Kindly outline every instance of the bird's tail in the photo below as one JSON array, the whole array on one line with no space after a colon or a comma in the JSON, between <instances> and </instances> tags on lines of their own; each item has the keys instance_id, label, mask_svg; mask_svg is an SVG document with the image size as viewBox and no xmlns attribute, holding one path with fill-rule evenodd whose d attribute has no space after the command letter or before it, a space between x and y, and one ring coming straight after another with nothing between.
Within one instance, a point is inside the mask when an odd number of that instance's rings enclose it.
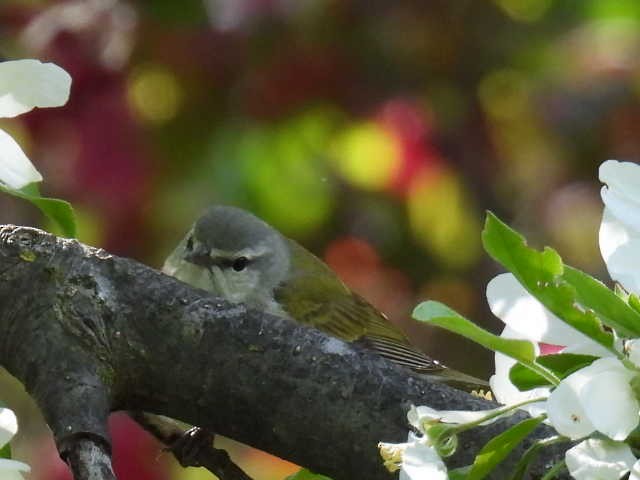
<instances>
[{"instance_id":1,"label":"bird's tail","mask_svg":"<svg viewBox=\"0 0 640 480\"><path fill-rule=\"evenodd\" d=\"M422 375L426 376L435 381L447 384L453 387L469 391L476 390L487 390L489 386L489 382L478 378L450 368L443 366L438 369L413 369Z\"/></svg>"}]
</instances>

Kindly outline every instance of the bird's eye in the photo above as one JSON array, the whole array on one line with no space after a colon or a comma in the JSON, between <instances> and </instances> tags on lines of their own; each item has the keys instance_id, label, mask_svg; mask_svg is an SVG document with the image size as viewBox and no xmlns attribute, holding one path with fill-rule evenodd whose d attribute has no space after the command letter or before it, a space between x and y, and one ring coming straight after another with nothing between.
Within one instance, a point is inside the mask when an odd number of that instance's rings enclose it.
<instances>
[{"instance_id":1,"label":"bird's eye","mask_svg":"<svg viewBox=\"0 0 640 480\"><path fill-rule=\"evenodd\" d=\"M193 248L193 238L191 235L187 240L186 246L187 250L191 251Z\"/></svg>"},{"instance_id":2,"label":"bird's eye","mask_svg":"<svg viewBox=\"0 0 640 480\"><path fill-rule=\"evenodd\" d=\"M244 270L247 265L249 261L248 258L243 256L244 257L239 257L233 261L232 268L236 271L240 271Z\"/></svg>"}]
</instances>

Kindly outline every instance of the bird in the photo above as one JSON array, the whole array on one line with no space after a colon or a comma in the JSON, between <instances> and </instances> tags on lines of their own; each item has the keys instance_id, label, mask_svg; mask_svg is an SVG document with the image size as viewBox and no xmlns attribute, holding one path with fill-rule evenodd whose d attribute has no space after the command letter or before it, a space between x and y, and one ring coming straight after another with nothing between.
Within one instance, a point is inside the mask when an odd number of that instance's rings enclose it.
<instances>
[{"instance_id":1,"label":"bird","mask_svg":"<svg viewBox=\"0 0 640 480\"><path fill-rule=\"evenodd\" d=\"M241 303L247 307L285 318L315 329L346 342L360 342L385 359L441 382L468 389L487 387L487 382L447 367L412 345L406 335L381 312L362 297L350 289L326 263L295 241L285 236L263 220L243 209L234 206L214 205L206 209L195 222L164 263L162 271L192 286L208 291L234 304Z\"/></svg>"}]
</instances>

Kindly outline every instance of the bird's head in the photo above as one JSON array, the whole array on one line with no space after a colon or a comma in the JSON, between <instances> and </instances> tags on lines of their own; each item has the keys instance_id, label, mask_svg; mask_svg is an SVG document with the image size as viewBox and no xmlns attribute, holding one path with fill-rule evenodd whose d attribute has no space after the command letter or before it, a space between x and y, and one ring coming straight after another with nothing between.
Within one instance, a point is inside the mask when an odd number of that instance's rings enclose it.
<instances>
[{"instance_id":1,"label":"bird's head","mask_svg":"<svg viewBox=\"0 0 640 480\"><path fill-rule=\"evenodd\" d=\"M213 206L206 210L197 221L165 264L164 271L184 281L209 290L233 302L260 302L260 299L272 299L274 290L286 276L289 268L290 255L283 238L276 230L250 213L238 208L225 206Z\"/></svg>"}]
</instances>

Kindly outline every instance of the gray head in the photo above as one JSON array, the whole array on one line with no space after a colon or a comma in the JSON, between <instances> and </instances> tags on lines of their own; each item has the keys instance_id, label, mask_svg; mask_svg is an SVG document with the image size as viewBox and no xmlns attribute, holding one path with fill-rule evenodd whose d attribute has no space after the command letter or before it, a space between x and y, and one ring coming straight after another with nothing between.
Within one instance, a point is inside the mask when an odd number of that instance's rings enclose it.
<instances>
[{"instance_id":1,"label":"gray head","mask_svg":"<svg viewBox=\"0 0 640 480\"><path fill-rule=\"evenodd\" d=\"M290 255L283 237L274 229L266 223L248 212L238 208L225 206L214 206L207 209L195 223L180 244L168 259L163 270L167 273L195 286L209 290L233 302L243 302L255 307L262 308L269 307L268 303L273 301L273 291L285 278L288 272Z\"/></svg>"}]
</instances>

